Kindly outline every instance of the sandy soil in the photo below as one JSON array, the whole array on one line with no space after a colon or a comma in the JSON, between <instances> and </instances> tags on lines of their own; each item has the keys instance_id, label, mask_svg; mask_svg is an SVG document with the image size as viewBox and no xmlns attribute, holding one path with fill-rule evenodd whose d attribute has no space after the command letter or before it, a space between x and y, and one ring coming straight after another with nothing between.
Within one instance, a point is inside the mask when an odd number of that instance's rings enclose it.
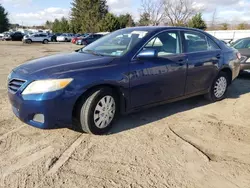
<instances>
[{"instance_id":1,"label":"sandy soil","mask_svg":"<svg viewBox=\"0 0 250 188\"><path fill-rule=\"evenodd\" d=\"M8 101L6 87L7 76L12 68L30 59L60 52L72 51L78 47L70 44L56 44L42 45L38 44L24 45L18 42L0 42L0 187L14 188L53 187L126 187L133 188L141 187L212 188L250 188L250 123L249 119L250 105L250 76L245 76L235 81L228 91L228 98L218 103L210 104L202 96L158 107L121 118L109 135L103 136L95 136L78 133L68 129L50 130L40 130L21 123L13 114Z\"/></svg>"}]
</instances>

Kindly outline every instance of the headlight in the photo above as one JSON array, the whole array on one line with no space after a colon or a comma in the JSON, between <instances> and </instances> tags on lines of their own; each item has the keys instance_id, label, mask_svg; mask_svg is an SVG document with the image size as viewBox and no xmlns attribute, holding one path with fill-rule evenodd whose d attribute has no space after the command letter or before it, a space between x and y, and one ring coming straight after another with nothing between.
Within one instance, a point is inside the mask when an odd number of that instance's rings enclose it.
<instances>
[{"instance_id":1,"label":"headlight","mask_svg":"<svg viewBox=\"0 0 250 188\"><path fill-rule=\"evenodd\" d=\"M250 63L250 59L249 57L246 61L246 63Z\"/></svg>"},{"instance_id":2,"label":"headlight","mask_svg":"<svg viewBox=\"0 0 250 188\"><path fill-rule=\"evenodd\" d=\"M59 79L41 80L35 81L29 84L26 88L22 93L23 95L32 94L36 94L50 92L59 90L64 88L72 82L74 80L71 78L67 78L69 79Z\"/></svg>"}]
</instances>

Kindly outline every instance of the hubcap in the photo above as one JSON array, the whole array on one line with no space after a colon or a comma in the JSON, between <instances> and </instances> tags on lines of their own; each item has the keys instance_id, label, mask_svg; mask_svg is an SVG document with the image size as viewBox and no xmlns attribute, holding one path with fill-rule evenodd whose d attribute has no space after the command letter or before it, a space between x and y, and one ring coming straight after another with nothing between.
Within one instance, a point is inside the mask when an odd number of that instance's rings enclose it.
<instances>
[{"instance_id":1,"label":"hubcap","mask_svg":"<svg viewBox=\"0 0 250 188\"><path fill-rule=\"evenodd\" d=\"M110 124L113 119L115 115L116 106L114 98L111 96L105 96L98 102L94 112L94 121L96 126L101 129L105 128Z\"/></svg>"},{"instance_id":2,"label":"hubcap","mask_svg":"<svg viewBox=\"0 0 250 188\"><path fill-rule=\"evenodd\" d=\"M227 88L227 79L225 77L221 77L216 81L214 89L214 93L217 98L221 98L225 93Z\"/></svg>"}]
</instances>

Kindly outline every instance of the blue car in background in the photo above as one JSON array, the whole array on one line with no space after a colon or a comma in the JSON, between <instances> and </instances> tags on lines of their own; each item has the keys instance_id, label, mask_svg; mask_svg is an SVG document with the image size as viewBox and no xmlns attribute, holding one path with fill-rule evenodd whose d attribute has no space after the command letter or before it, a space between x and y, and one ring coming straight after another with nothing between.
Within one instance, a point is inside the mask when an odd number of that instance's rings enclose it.
<instances>
[{"instance_id":1,"label":"blue car in background","mask_svg":"<svg viewBox=\"0 0 250 188\"><path fill-rule=\"evenodd\" d=\"M119 114L126 114L142 109L199 95L205 95L211 101L218 101L224 98L228 87L238 75L240 70L240 55L237 50L231 48L207 33L200 30L177 27L133 27L119 30L101 38L89 45L74 52L65 54L55 55L33 60L21 65L13 70L8 77L8 95L15 115L27 124L44 129L53 128L72 124L84 132L95 134L102 134L108 131Z\"/></svg>"}]
</instances>

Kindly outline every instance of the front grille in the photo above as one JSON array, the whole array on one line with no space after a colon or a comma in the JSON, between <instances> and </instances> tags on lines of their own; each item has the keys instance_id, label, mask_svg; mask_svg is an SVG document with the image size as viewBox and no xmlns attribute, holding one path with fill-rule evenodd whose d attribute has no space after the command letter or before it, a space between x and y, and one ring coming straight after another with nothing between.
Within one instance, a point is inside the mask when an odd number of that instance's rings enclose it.
<instances>
[{"instance_id":1,"label":"front grille","mask_svg":"<svg viewBox=\"0 0 250 188\"><path fill-rule=\"evenodd\" d=\"M25 82L24 80L16 79L12 79L8 84L8 86L9 90L13 92L17 92Z\"/></svg>"}]
</instances>

